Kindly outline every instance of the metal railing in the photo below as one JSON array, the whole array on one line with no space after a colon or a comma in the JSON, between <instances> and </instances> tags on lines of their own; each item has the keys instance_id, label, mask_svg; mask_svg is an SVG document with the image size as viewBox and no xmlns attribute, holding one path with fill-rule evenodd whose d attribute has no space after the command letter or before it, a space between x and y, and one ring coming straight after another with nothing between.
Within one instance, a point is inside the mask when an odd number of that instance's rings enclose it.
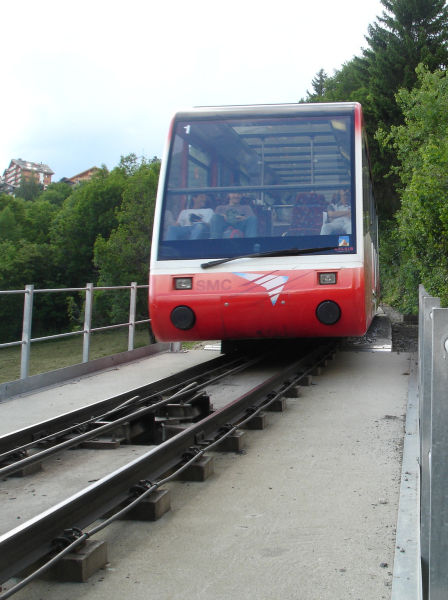
<instances>
[{"instance_id":1,"label":"metal railing","mask_svg":"<svg viewBox=\"0 0 448 600\"><path fill-rule=\"evenodd\" d=\"M429 296L424 287L419 287L419 374L420 460L421 477L420 536L423 598L427 600L445 600L448 596L448 364L448 308L440 308L440 299Z\"/></svg>"},{"instance_id":2,"label":"metal railing","mask_svg":"<svg viewBox=\"0 0 448 600\"><path fill-rule=\"evenodd\" d=\"M84 288L35 289L33 285L26 285L24 290L0 291L0 295L24 294L23 324L22 329L22 340L0 344L0 349L13 346L21 346L21 360L20 379L26 379L29 375L29 368L31 348L31 343L58 339L78 335L83 335L83 354L82 363L89 362L91 334L97 332L124 327L128 327L128 350L134 350L135 328L137 324L150 323L151 319L136 320L137 289L148 289L149 285L138 285L134 281L128 286L112 286L94 287L92 283L87 283ZM41 293L60 293L77 292L85 293L85 308L83 329L76 331L35 338L31 338L33 311L33 304L34 294ZM130 290L129 322L100 327L92 328L93 293L101 290Z\"/></svg>"}]
</instances>

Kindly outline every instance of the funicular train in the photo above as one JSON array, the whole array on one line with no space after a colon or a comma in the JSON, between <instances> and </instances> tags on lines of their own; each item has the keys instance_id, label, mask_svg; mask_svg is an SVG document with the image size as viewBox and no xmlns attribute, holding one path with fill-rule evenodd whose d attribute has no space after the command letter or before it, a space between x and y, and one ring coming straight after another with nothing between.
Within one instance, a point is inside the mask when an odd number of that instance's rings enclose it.
<instances>
[{"instance_id":1,"label":"funicular train","mask_svg":"<svg viewBox=\"0 0 448 600\"><path fill-rule=\"evenodd\" d=\"M151 321L154 334L159 341L205 340L252 340L292 338L361 336L366 332L377 309L379 288L377 223L361 105L355 103L238 106L198 108L176 114L172 121L160 177L153 232L149 296Z\"/></svg>"}]
</instances>

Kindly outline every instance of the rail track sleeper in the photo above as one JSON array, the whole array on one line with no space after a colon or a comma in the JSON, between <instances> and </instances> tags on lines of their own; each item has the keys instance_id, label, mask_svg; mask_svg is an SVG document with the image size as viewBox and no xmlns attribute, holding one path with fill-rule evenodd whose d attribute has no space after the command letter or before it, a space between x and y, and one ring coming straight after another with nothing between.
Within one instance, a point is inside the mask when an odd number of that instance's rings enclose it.
<instances>
[{"instance_id":1,"label":"rail track sleeper","mask_svg":"<svg viewBox=\"0 0 448 600\"><path fill-rule=\"evenodd\" d=\"M79 550L68 554L52 567L45 575L45 579L52 579L61 582L85 583L92 575L105 566L108 561L107 556L107 543L103 541L93 540L87 540L80 548Z\"/></svg>"},{"instance_id":2,"label":"rail track sleeper","mask_svg":"<svg viewBox=\"0 0 448 600\"><path fill-rule=\"evenodd\" d=\"M88 440L80 444L79 448L90 449L99 449L97 450L105 449L105 450L118 448L122 443L127 442L125 437L116 438L118 437L105 437L101 438Z\"/></svg>"},{"instance_id":3,"label":"rail track sleeper","mask_svg":"<svg viewBox=\"0 0 448 600\"><path fill-rule=\"evenodd\" d=\"M37 462L30 464L23 467L8 476L11 477L17 477L15 478L26 477L35 474L41 471L42 471L42 462Z\"/></svg>"},{"instance_id":4,"label":"rail track sleeper","mask_svg":"<svg viewBox=\"0 0 448 600\"><path fill-rule=\"evenodd\" d=\"M266 428L267 422L267 416L265 412L261 412L257 415L256 415L251 419L244 425L244 428L250 430L263 430Z\"/></svg>"},{"instance_id":5,"label":"rail track sleeper","mask_svg":"<svg viewBox=\"0 0 448 600\"><path fill-rule=\"evenodd\" d=\"M231 435L225 438L221 443L216 446L216 450L222 452L241 452L245 446L246 438L246 433L242 430L237 430Z\"/></svg>"},{"instance_id":6,"label":"rail track sleeper","mask_svg":"<svg viewBox=\"0 0 448 600\"><path fill-rule=\"evenodd\" d=\"M285 392L285 397L288 398L293 399L300 398L302 395L302 390L300 385L296 385L291 387Z\"/></svg>"},{"instance_id":7,"label":"rail track sleeper","mask_svg":"<svg viewBox=\"0 0 448 600\"><path fill-rule=\"evenodd\" d=\"M144 498L140 503L122 517L123 520L154 521L158 520L166 513L171 510L171 497L169 489L159 489L152 493L148 498Z\"/></svg>"},{"instance_id":8,"label":"rail track sleeper","mask_svg":"<svg viewBox=\"0 0 448 600\"><path fill-rule=\"evenodd\" d=\"M304 375L300 380L300 385L306 387L311 386L312 384L312 375L306 374L308 375Z\"/></svg>"},{"instance_id":9,"label":"rail track sleeper","mask_svg":"<svg viewBox=\"0 0 448 600\"><path fill-rule=\"evenodd\" d=\"M286 397L282 397L273 401L266 409L267 410L271 412L284 412L287 408L287 404Z\"/></svg>"},{"instance_id":10,"label":"rail track sleeper","mask_svg":"<svg viewBox=\"0 0 448 600\"><path fill-rule=\"evenodd\" d=\"M191 465L186 469L179 474L176 478L181 481L185 481L202 482L208 479L214 472L214 457L210 456L204 456L199 460Z\"/></svg>"}]
</instances>

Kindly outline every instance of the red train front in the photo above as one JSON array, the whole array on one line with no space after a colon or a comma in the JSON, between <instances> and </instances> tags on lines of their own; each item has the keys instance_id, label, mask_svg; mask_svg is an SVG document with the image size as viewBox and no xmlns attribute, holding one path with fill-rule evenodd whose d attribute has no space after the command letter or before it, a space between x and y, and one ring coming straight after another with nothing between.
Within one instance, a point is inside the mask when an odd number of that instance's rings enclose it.
<instances>
[{"instance_id":1,"label":"red train front","mask_svg":"<svg viewBox=\"0 0 448 600\"><path fill-rule=\"evenodd\" d=\"M376 217L360 105L352 103L333 104L226 107L194 110L176 115L173 121L160 179L153 238L150 277L150 315L154 334L159 341L217 339L221 340L359 336L365 333L375 312L378 288Z\"/></svg>"}]
</instances>

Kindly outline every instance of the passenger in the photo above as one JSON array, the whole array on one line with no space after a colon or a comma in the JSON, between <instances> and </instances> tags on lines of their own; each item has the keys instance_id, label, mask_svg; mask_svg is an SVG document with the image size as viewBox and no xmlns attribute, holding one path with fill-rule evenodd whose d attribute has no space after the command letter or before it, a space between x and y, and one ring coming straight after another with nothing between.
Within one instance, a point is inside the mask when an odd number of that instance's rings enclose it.
<instances>
[{"instance_id":1,"label":"passenger","mask_svg":"<svg viewBox=\"0 0 448 600\"><path fill-rule=\"evenodd\" d=\"M211 220L211 238L236 237L239 235L247 237L255 237L257 234L257 220L250 206L245 204L241 206L240 202L242 197L241 193L228 193L228 205L218 205Z\"/></svg>"},{"instance_id":2,"label":"passenger","mask_svg":"<svg viewBox=\"0 0 448 600\"><path fill-rule=\"evenodd\" d=\"M327 212L328 221L322 225L321 235L342 234L351 234L351 207L349 203L349 194L348 190L341 190L338 194L334 194L332 202L328 205Z\"/></svg>"},{"instance_id":3,"label":"passenger","mask_svg":"<svg viewBox=\"0 0 448 600\"><path fill-rule=\"evenodd\" d=\"M203 239L209 237L210 231L210 222L214 214L212 208L206 208L207 198L206 194L199 194L193 198L193 208L185 209L181 211L175 224L168 227L165 240Z\"/></svg>"}]
</instances>

